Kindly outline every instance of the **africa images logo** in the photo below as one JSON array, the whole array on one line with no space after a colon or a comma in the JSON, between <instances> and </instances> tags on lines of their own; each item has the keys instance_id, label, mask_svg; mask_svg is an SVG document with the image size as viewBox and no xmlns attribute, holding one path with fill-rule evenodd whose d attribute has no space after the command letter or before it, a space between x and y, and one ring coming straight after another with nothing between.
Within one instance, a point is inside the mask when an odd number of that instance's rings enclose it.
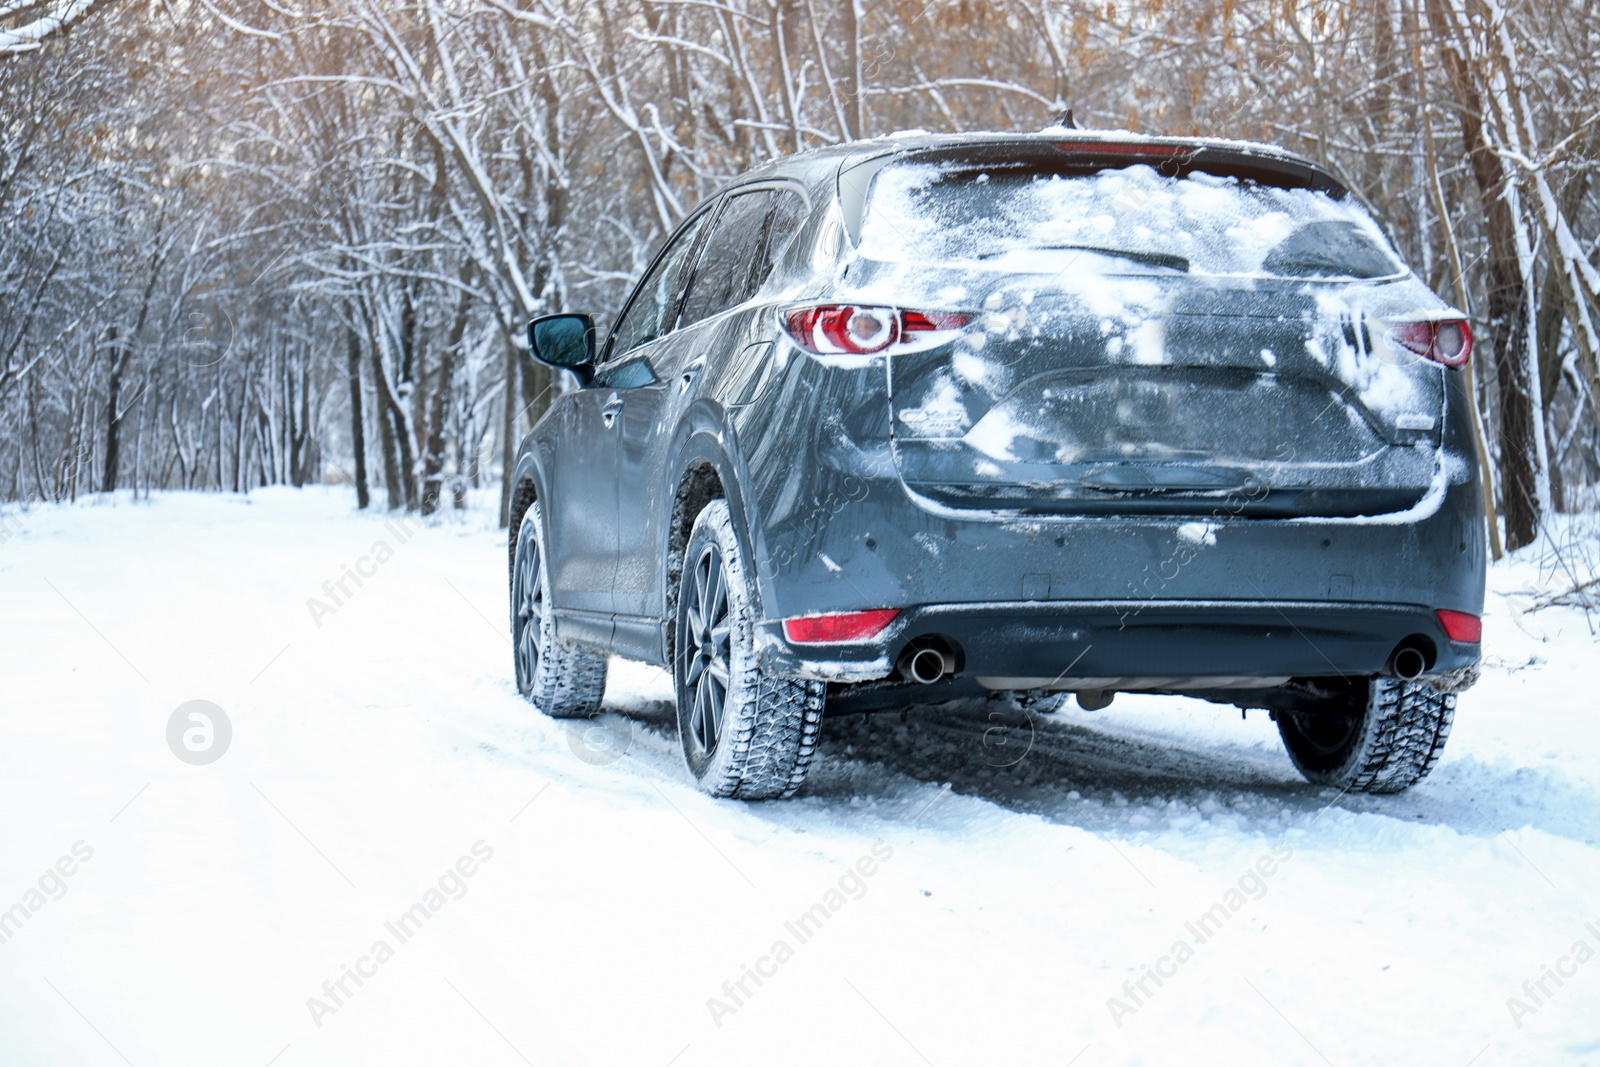
<instances>
[{"instance_id":1,"label":"africa images logo","mask_svg":"<svg viewBox=\"0 0 1600 1067\"><path fill-rule=\"evenodd\" d=\"M170 750L183 762L197 766L213 763L224 755L231 743L232 735L231 721L223 709L211 701L198 699L185 702L172 712L167 724L166 737Z\"/></svg>"}]
</instances>

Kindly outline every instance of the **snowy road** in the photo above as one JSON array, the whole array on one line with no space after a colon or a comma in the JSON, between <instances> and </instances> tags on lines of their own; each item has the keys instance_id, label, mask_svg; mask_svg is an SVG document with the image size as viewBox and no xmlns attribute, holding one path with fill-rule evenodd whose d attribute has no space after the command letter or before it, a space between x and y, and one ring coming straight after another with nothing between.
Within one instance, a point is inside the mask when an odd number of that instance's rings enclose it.
<instances>
[{"instance_id":1,"label":"snowy road","mask_svg":"<svg viewBox=\"0 0 1600 1067\"><path fill-rule=\"evenodd\" d=\"M513 693L504 623L504 541L483 513L411 530L356 512L340 491L280 491L243 498L169 495L148 503L98 501L0 516L0 806L0 1065L607 1064L648 1067L736 1064L1476 1064L1600 1063L1600 647L1577 610L1517 614L1515 593L1540 580L1530 561L1494 571L1485 636L1491 670L1463 700L1445 760L1425 784L1400 798L1338 797L1300 782L1265 716L1177 700L1120 698L1110 710L1026 717L972 708L830 721L821 762L796 800L750 806L695 793L679 763L665 676L633 664L614 665L606 714L586 729L544 721ZM216 763L192 767L167 747L168 718L195 698L225 709L233 739Z\"/></svg>"}]
</instances>

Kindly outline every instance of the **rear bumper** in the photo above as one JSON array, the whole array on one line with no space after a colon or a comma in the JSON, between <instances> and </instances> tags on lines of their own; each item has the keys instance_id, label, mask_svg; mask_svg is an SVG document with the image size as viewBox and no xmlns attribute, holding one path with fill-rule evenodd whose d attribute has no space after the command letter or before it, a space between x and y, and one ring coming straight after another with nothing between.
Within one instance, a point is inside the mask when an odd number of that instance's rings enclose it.
<instances>
[{"instance_id":1,"label":"rear bumper","mask_svg":"<svg viewBox=\"0 0 1600 1067\"><path fill-rule=\"evenodd\" d=\"M1206 516L1139 512L1151 503L1132 496L1116 514L1042 514L1029 506L1017 511L953 507L915 492L904 483L884 418L886 400L872 393L863 369L858 379L817 378L817 399L806 402L829 417L789 420L776 435L740 445L750 467L739 479L746 488L743 507L762 617L772 619L924 604L977 613L997 603L1016 603L1025 619L1044 611L1078 618L1096 602L1115 614L1120 600L1140 605L1139 617L1154 617L1158 605L1299 604L1355 611L1376 605L1427 613L1436 607L1482 614L1487 548L1469 405L1461 375L1451 373L1442 445L1435 451L1435 480L1422 502L1395 511L1381 493L1357 509L1380 514L1307 518L1245 517L1239 499L1220 499ZM824 652L844 665L857 658L841 648Z\"/></svg>"},{"instance_id":2,"label":"rear bumper","mask_svg":"<svg viewBox=\"0 0 1600 1067\"><path fill-rule=\"evenodd\" d=\"M1290 678L1376 675L1384 671L1395 648L1408 640L1423 648L1429 676L1470 670L1480 659L1480 645L1450 641L1432 608L1406 604L1274 601L1125 601L1005 602L922 606L905 610L879 639L869 643L797 646L787 641L778 622L762 623L759 646L762 668L777 675L841 682L862 682L892 677L901 654L911 643L936 637L950 644L955 652L957 678L985 689L1053 688L1185 690L1273 685Z\"/></svg>"}]
</instances>

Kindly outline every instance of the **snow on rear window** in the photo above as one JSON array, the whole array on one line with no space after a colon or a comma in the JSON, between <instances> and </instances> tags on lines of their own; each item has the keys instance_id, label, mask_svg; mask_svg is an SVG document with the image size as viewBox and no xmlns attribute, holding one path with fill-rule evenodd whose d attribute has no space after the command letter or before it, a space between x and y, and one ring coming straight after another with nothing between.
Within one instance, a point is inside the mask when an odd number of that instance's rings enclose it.
<instances>
[{"instance_id":1,"label":"snow on rear window","mask_svg":"<svg viewBox=\"0 0 1600 1067\"><path fill-rule=\"evenodd\" d=\"M1117 275L1175 273L1293 277L1378 278L1404 272L1375 223L1356 202L1304 189L1281 189L1196 171L1182 178L1163 175L1147 164L1092 173L1043 171L1030 167L980 169L913 163L888 166L875 177L861 231L860 254L874 260L1053 275L1065 272Z\"/></svg>"}]
</instances>

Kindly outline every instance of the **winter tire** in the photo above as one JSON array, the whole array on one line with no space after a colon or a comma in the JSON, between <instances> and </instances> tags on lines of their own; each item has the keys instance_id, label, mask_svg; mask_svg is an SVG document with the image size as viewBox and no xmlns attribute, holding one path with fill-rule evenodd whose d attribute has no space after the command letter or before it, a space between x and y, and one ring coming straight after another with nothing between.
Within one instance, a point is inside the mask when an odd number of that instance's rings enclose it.
<instances>
[{"instance_id":1,"label":"winter tire","mask_svg":"<svg viewBox=\"0 0 1600 1067\"><path fill-rule=\"evenodd\" d=\"M535 501L524 514L518 530L512 577L511 614L516 679L519 692L542 712L554 718L580 718L598 713L604 693L607 663L604 656L556 638L552 613L545 592L549 587L543 540L540 505Z\"/></svg>"},{"instance_id":2,"label":"winter tire","mask_svg":"<svg viewBox=\"0 0 1600 1067\"><path fill-rule=\"evenodd\" d=\"M1421 781L1437 763L1448 736L1456 707L1456 694L1444 694L1417 683L1378 677L1367 680L1364 703L1356 696L1345 712L1277 713L1279 731L1292 762L1310 782L1360 793L1398 793Z\"/></svg>"},{"instance_id":3,"label":"winter tire","mask_svg":"<svg viewBox=\"0 0 1600 1067\"><path fill-rule=\"evenodd\" d=\"M802 784L816 746L826 693L822 683L770 677L758 667L755 652L755 620L747 571L725 500L715 499L697 517L687 544L675 614L674 677L681 740L686 762L700 788L715 796L752 800L790 797Z\"/></svg>"}]
</instances>

